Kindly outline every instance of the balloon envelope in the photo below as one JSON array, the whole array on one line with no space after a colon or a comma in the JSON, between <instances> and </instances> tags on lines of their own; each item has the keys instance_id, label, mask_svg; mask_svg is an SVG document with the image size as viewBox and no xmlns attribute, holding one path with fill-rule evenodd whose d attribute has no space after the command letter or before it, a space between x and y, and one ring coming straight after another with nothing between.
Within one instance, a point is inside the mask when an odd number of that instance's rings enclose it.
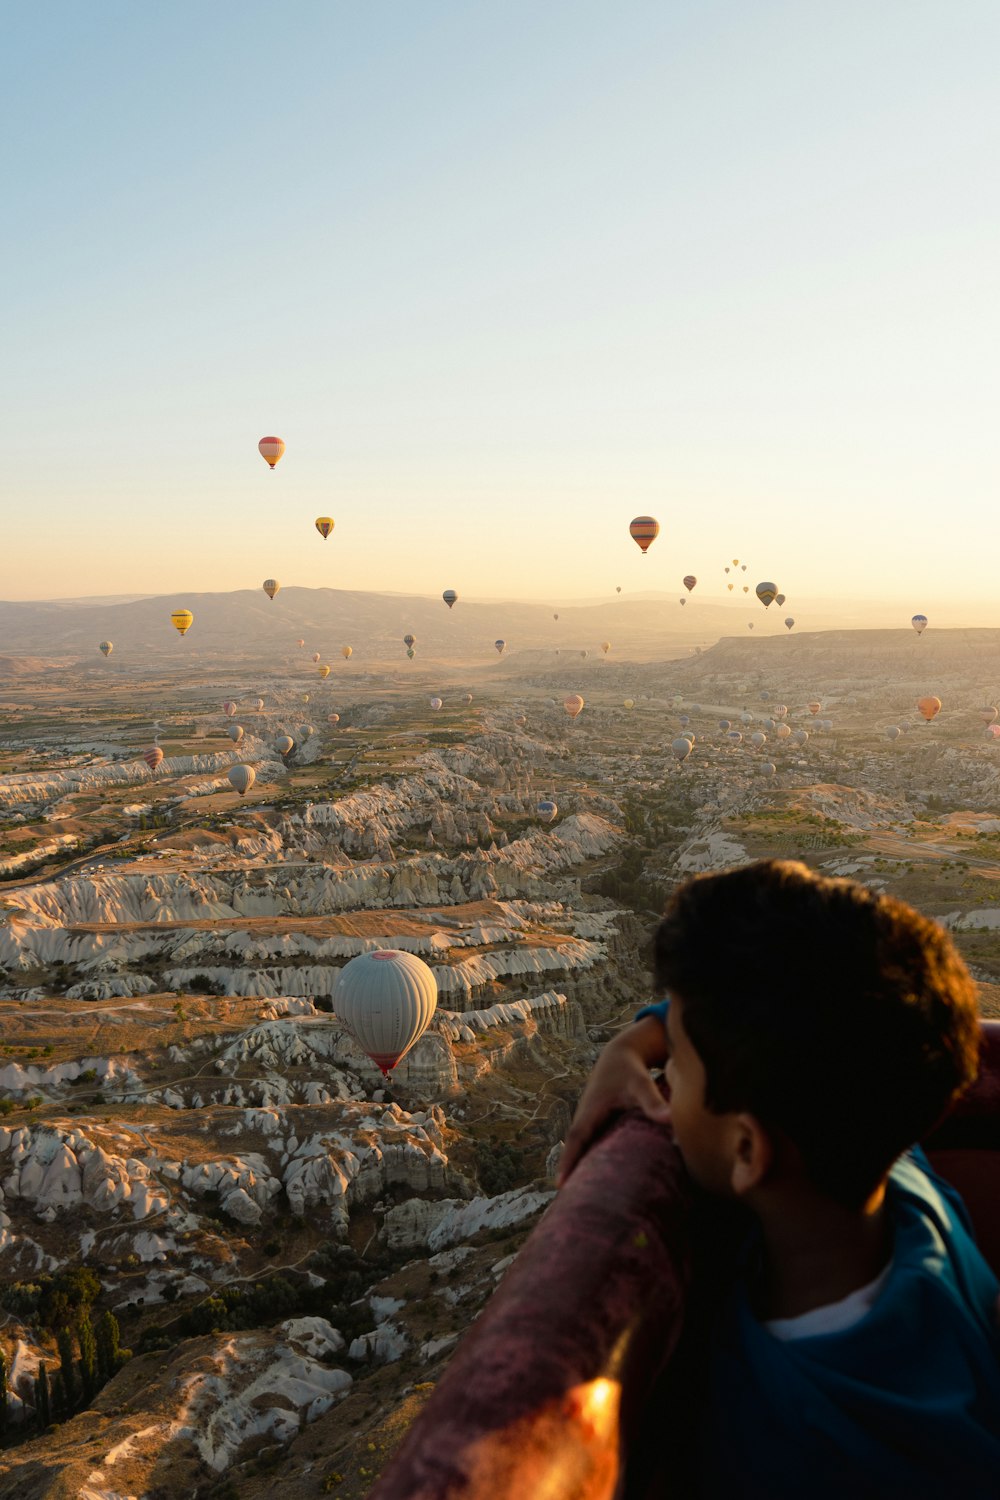
<instances>
[{"instance_id":1,"label":"balloon envelope","mask_svg":"<svg viewBox=\"0 0 1000 1500\"><path fill-rule=\"evenodd\" d=\"M759 583L756 587L756 595L762 604L767 608L776 599L778 591L777 586L772 582L765 581Z\"/></svg>"},{"instance_id":2,"label":"balloon envelope","mask_svg":"<svg viewBox=\"0 0 1000 1500\"><path fill-rule=\"evenodd\" d=\"M544 822L552 822L557 815L558 810L557 805L552 799L542 799L537 806L537 814Z\"/></svg>"},{"instance_id":3,"label":"balloon envelope","mask_svg":"<svg viewBox=\"0 0 1000 1500\"><path fill-rule=\"evenodd\" d=\"M335 523L333 517L316 517L315 524L316 528L325 541L334 529Z\"/></svg>"},{"instance_id":4,"label":"balloon envelope","mask_svg":"<svg viewBox=\"0 0 1000 1500\"><path fill-rule=\"evenodd\" d=\"M228 717L233 717L237 710L237 706L235 702L231 700L223 701L222 707L224 714Z\"/></svg>"},{"instance_id":5,"label":"balloon envelope","mask_svg":"<svg viewBox=\"0 0 1000 1500\"><path fill-rule=\"evenodd\" d=\"M337 713L333 713L328 716L328 722L332 725L337 725L340 721L340 715Z\"/></svg>"},{"instance_id":6,"label":"balloon envelope","mask_svg":"<svg viewBox=\"0 0 1000 1500\"><path fill-rule=\"evenodd\" d=\"M279 582L274 579L266 579L262 585L264 591L272 601L280 588Z\"/></svg>"},{"instance_id":7,"label":"balloon envelope","mask_svg":"<svg viewBox=\"0 0 1000 1500\"><path fill-rule=\"evenodd\" d=\"M505 640L499 639L494 642L495 648L499 654L503 654L505 647Z\"/></svg>"},{"instance_id":8,"label":"balloon envelope","mask_svg":"<svg viewBox=\"0 0 1000 1500\"><path fill-rule=\"evenodd\" d=\"M153 745L144 752L143 758L151 770L155 771L162 762L164 758L164 751L157 745Z\"/></svg>"},{"instance_id":9,"label":"balloon envelope","mask_svg":"<svg viewBox=\"0 0 1000 1500\"><path fill-rule=\"evenodd\" d=\"M256 773L253 767L241 764L229 768L228 777L231 784L241 797L251 788L256 778Z\"/></svg>"},{"instance_id":10,"label":"balloon envelope","mask_svg":"<svg viewBox=\"0 0 1000 1500\"><path fill-rule=\"evenodd\" d=\"M442 593L442 599L451 610L458 598L457 592L453 589L448 588Z\"/></svg>"},{"instance_id":11,"label":"balloon envelope","mask_svg":"<svg viewBox=\"0 0 1000 1500\"><path fill-rule=\"evenodd\" d=\"M239 744L244 736L244 730L242 726L238 725L234 725L229 728L227 732L230 738L235 744Z\"/></svg>"},{"instance_id":12,"label":"balloon envelope","mask_svg":"<svg viewBox=\"0 0 1000 1500\"><path fill-rule=\"evenodd\" d=\"M684 586L689 592L693 590L697 583L697 577L694 575L685 575L682 581L683 581Z\"/></svg>"},{"instance_id":13,"label":"balloon envelope","mask_svg":"<svg viewBox=\"0 0 1000 1500\"><path fill-rule=\"evenodd\" d=\"M318 652L314 652L312 655L312 660L314 664L318 664L321 659L321 654Z\"/></svg>"},{"instance_id":14,"label":"balloon envelope","mask_svg":"<svg viewBox=\"0 0 1000 1500\"><path fill-rule=\"evenodd\" d=\"M431 968L414 954L393 950L381 950L356 956L341 971L333 993L334 1012L353 1035L358 1044L386 1075L396 1065L423 1033L433 1016L437 1001L437 983Z\"/></svg>"},{"instance_id":15,"label":"balloon envelope","mask_svg":"<svg viewBox=\"0 0 1000 1500\"><path fill-rule=\"evenodd\" d=\"M411 634L406 634L403 638L403 642L406 647L411 648L415 645L415 636Z\"/></svg>"},{"instance_id":16,"label":"balloon envelope","mask_svg":"<svg viewBox=\"0 0 1000 1500\"><path fill-rule=\"evenodd\" d=\"M349 660L353 653L353 648L346 645L341 648L341 654L344 660Z\"/></svg>"},{"instance_id":17,"label":"balloon envelope","mask_svg":"<svg viewBox=\"0 0 1000 1500\"><path fill-rule=\"evenodd\" d=\"M109 641L104 641L99 644L99 649L106 658L110 655L113 649L113 643Z\"/></svg>"},{"instance_id":18,"label":"balloon envelope","mask_svg":"<svg viewBox=\"0 0 1000 1500\"><path fill-rule=\"evenodd\" d=\"M278 437L274 436L267 436L260 439L258 445L259 452L272 470L282 457L285 451L285 442Z\"/></svg>"},{"instance_id":19,"label":"balloon envelope","mask_svg":"<svg viewBox=\"0 0 1000 1500\"><path fill-rule=\"evenodd\" d=\"M629 527L630 534L641 550L644 555L659 533L659 522L651 516L640 516L633 519Z\"/></svg>"},{"instance_id":20,"label":"balloon envelope","mask_svg":"<svg viewBox=\"0 0 1000 1500\"><path fill-rule=\"evenodd\" d=\"M920 636L927 627L928 621L926 616L922 614L915 614L911 620L911 626Z\"/></svg>"},{"instance_id":21,"label":"balloon envelope","mask_svg":"<svg viewBox=\"0 0 1000 1500\"><path fill-rule=\"evenodd\" d=\"M927 695L917 700L916 707L924 719L928 723L940 712L942 705L941 700L935 696Z\"/></svg>"},{"instance_id":22,"label":"balloon envelope","mask_svg":"<svg viewBox=\"0 0 1000 1500\"><path fill-rule=\"evenodd\" d=\"M183 609L173 611L170 617L175 629L184 636L193 623L193 615L190 611Z\"/></svg>"},{"instance_id":23,"label":"balloon envelope","mask_svg":"<svg viewBox=\"0 0 1000 1500\"><path fill-rule=\"evenodd\" d=\"M687 738L683 736L679 736L672 741L671 746L671 751L675 759L680 763L690 754L693 747L691 741Z\"/></svg>"},{"instance_id":24,"label":"balloon envelope","mask_svg":"<svg viewBox=\"0 0 1000 1500\"><path fill-rule=\"evenodd\" d=\"M566 713L574 720L582 711L584 707L584 698L578 694L573 694L566 697L563 705Z\"/></svg>"},{"instance_id":25,"label":"balloon envelope","mask_svg":"<svg viewBox=\"0 0 1000 1500\"><path fill-rule=\"evenodd\" d=\"M785 618L784 623L787 629L790 630L794 627L795 621L793 617L790 616Z\"/></svg>"},{"instance_id":26,"label":"balloon envelope","mask_svg":"<svg viewBox=\"0 0 1000 1500\"><path fill-rule=\"evenodd\" d=\"M993 724L998 718L998 710L996 706L990 705L984 705L979 711L984 724L989 725Z\"/></svg>"},{"instance_id":27,"label":"balloon envelope","mask_svg":"<svg viewBox=\"0 0 1000 1500\"><path fill-rule=\"evenodd\" d=\"M442 700L438 697L434 697L430 699L430 706L434 711L440 710L443 705Z\"/></svg>"},{"instance_id":28,"label":"balloon envelope","mask_svg":"<svg viewBox=\"0 0 1000 1500\"><path fill-rule=\"evenodd\" d=\"M277 738L274 742L274 747L281 755L285 756L293 750L294 746L294 740L289 736L285 735Z\"/></svg>"},{"instance_id":29,"label":"balloon envelope","mask_svg":"<svg viewBox=\"0 0 1000 1500\"><path fill-rule=\"evenodd\" d=\"M317 670L320 678L324 679L330 675L331 669L329 665L325 664L319 666Z\"/></svg>"}]
</instances>

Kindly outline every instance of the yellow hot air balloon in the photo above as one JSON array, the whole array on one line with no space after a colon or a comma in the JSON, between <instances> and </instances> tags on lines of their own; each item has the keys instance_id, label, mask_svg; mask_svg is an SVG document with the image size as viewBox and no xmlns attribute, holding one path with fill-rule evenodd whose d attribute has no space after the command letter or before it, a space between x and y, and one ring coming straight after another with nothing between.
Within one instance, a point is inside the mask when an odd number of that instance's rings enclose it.
<instances>
[{"instance_id":1,"label":"yellow hot air balloon","mask_svg":"<svg viewBox=\"0 0 1000 1500\"><path fill-rule=\"evenodd\" d=\"M603 654L607 655L611 648L611 644L608 640L601 643L601 649Z\"/></svg>"},{"instance_id":2,"label":"yellow hot air balloon","mask_svg":"<svg viewBox=\"0 0 1000 1500\"><path fill-rule=\"evenodd\" d=\"M732 561L732 566L739 566L739 559L735 557Z\"/></svg>"},{"instance_id":3,"label":"yellow hot air balloon","mask_svg":"<svg viewBox=\"0 0 1000 1500\"><path fill-rule=\"evenodd\" d=\"M353 648L346 645L341 648L341 654L344 660L349 660L353 653Z\"/></svg>"},{"instance_id":4,"label":"yellow hot air balloon","mask_svg":"<svg viewBox=\"0 0 1000 1500\"><path fill-rule=\"evenodd\" d=\"M170 617L171 622L175 628L182 636L185 635L193 623L193 615L189 610L183 609L173 611Z\"/></svg>"},{"instance_id":5,"label":"yellow hot air balloon","mask_svg":"<svg viewBox=\"0 0 1000 1500\"><path fill-rule=\"evenodd\" d=\"M335 526L335 520L330 517L322 516L315 519L315 527L324 540L328 538Z\"/></svg>"},{"instance_id":6,"label":"yellow hot air balloon","mask_svg":"<svg viewBox=\"0 0 1000 1500\"><path fill-rule=\"evenodd\" d=\"M321 679L324 679L330 675L331 667L325 664L318 667L318 674Z\"/></svg>"},{"instance_id":7,"label":"yellow hot air balloon","mask_svg":"<svg viewBox=\"0 0 1000 1500\"><path fill-rule=\"evenodd\" d=\"M276 579L267 579L263 582L262 587L265 592L272 601L281 587L279 583Z\"/></svg>"},{"instance_id":8,"label":"yellow hot air balloon","mask_svg":"<svg viewBox=\"0 0 1000 1500\"><path fill-rule=\"evenodd\" d=\"M113 650L113 643L109 641L102 641L99 645L99 649L106 658L110 655Z\"/></svg>"},{"instance_id":9,"label":"yellow hot air balloon","mask_svg":"<svg viewBox=\"0 0 1000 1500\"><path fill-rule=\"evenodd\" d=\"M280 460L285 451L285 442L278 437L274 436L266 436L259 441L258 448L261 455L272 470Z\"/></svg>"}]
</instances>

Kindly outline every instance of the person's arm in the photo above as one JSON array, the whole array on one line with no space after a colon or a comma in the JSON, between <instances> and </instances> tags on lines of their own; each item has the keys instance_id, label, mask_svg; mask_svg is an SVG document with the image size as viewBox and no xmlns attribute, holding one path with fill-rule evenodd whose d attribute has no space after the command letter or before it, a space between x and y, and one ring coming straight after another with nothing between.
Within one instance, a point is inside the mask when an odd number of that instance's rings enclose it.
<instances>
[{"instance_id":1,"label":"person's arm","mask_svg":"<svg viewBox=\"0 0 1000 1500\"><path fill-rule=\"evenodd\" d=\"M563 1185L595 1136L611 1114L622 1110L639 1108L652 1120L667 1123L670 1118L669 1107L650 1076L650 1069L663 1066L669 1056L662 1007L655 1007L607 1044L600 1055L583 1092L565 1141L559 1167L558 1187Z\"/></svg>"}]
</instances>

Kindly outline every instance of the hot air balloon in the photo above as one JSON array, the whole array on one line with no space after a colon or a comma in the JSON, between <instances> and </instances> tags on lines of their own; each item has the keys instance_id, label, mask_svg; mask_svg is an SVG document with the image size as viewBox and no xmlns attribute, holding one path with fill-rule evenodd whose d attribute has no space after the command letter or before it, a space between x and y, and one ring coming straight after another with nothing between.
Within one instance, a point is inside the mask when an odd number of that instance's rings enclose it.
<instances>
[{"instance_id":1,"label":"hot air balloon","mask_svg":"<svg viewBox=\"0 0 1000 1500\"><path fill-rule=\"evenodd\" d=\"M113 649L113 643L109 641L102 641L99 645L99 649L106 658L109 657Z\"/></svg>"},{"instance_id":2,"label":"hot air balloon","mask_svg":"<svg viewBox=\"0 0 1000 1500\"><path fill-rule=\"evenodd\" d=\"M331 669L329 665L323 664L317 668L318 676L322 679L324 679L330 675Z\"/></svg>"},{"instance_id":3,"label":"hot air balloon","mask_svg":"<svg viewBox=\"0 0 1000 1500\"><path fill-rule=\"evenodd\" d=\"M681 596L678 601L681 606L685 606L687 601L685 597Z\"/></svg>"},{"instance_id":4,"label":"hot air balloon","mask_svg":"<svg viewBox=\"0 0 1000 1500\"><path fill-rule=\"evenodd\" d=\"M441 709L443 705L442 699L438 697L433 697L429 700L431 709L436 711Z\"/></svg>"},{"instance_id":5,"label":"hot air balloon","mask_svg":"<svg viewBox=\"0 0 1000 1500\"><path fill-rule=\"evenodd\" d=\"M730 567L726 566L724 569L725 574L728 575L730 572Z\"/></svg>"},{"instance_id":6,"label":"hot air balloon","mask_svg":"<svg viewBox=\"0 0 1000 1500\"><path fill-rule=\"evenodd\" d=\"M585 650L581 650L580 655L582 659L586 659L589 653Z\"/></svg>"},{"instance_id":7,"label":"hot air balloon","mask_svg":"<svg viewBox=\"0 0 1000 1500\"><path fill-rule=\"evenodd\" d=\"M754 622L748 622L748 629L752 631L754 628Z\"/></svg>"},{"instance_id":8,"label":"hot air balloon","mask_svg":"<svg viewBox=\"0 0 1000 1500\"><path fill-rule=\"evenodd\" d=\"M467 705L471 704L473 700L473 694L467 693L463 695L462 702Z\"/></svg>"},{"instance_id":9,"label":"hot air balloon","mask_svg":"<svg viewBox=\"0 0 1000 1500\"><path fill-rule=\"evenodd\" d=\"M231 700L227 700L223 702L222 707L223 713L228 717L234 717L237 710L237 706L235 702Z\"/></svg>"},{"instance_id":10,"label":"hot air balloon","mask_svg":"<svg viewBox=\"0 0 1000 1500\"><path fill-rule=\"evenodd\" d=\"M693 731L688 730L684 732L683 737L688 739L692 746L696 743L696 737Z\"/></svg>"},{"instance_id":11,"label":"hot air balloon","mask_svg":"<svg viewBox=\"0 0 1000 1500\"><path fill-rule=\"evenodd\" d=\"M733 583L729 583L728 585L727 583L727 591L733 591L734 586Z\"/></svg>"},{"instance_id":12,"label":"hot air balloon","mask_svg":"<svg viewBox=\"0 0 1000 1500\"><path fill-rule=\"evenodd\" d=\"M778 591L777 586L771 582L766 581L758 583L755 591L756 595L765 608L769 608L770 604L776 599Z\"/></svg>"},{"instance_id":13,"label":"hot air balloon","mask_svg":"<svg viewBox=\"0 0 1000 1500\"><path fill-rule=\"evenodd\" d=\"M695 575L685 575L682 581L685 588L690 592L693 590L697 583L697 579Z\"/></svg>"},{"instance_id":14,"label":"hot air balloon","mask_svg":"<svg viewBox=\"0 0 1000 1500\"><path fill-rule=\"evenodd\" d=\"M791 736L791 729L786 723L779 723L776 727L774 732L779 739L785 739Z\"/></svg>"},{"instance_id":15,"label":"hot air balloon","mask_svg":"<svg viewBox=\"0 0 1000 1500\"><path fill-rule=\"evenodd\" d=\"M795 621L793 617L790 616L785 618L784 623L785 627L790 630L794 627Z\"/></svg>"},{"instance_id":16,"label":"hot air balloon","mask_svg":"<svg viewBox=\"0 0 1000 1500\"><path fill-rule=\"evenodd\" d=\"M274 748L281 756L287 756L294 748L295 743L291 736L285 735L277 737L273 743Z\"/></svg>"},{"instance_id":17,"label":"hot air balloon","mask_svg":"<svg viewBox=\"0 0 1000 1500\"><path fill-rule=\"evenodd\" d=\"M335 523L332 517L318 517L315 521L315 527L325 541L334 529Z\"/></svg>"},{"instance_id":18,"label":"hot air balloon","mask_svg":"<svg viewBox=\"0 0 1000 1500\"><path fill-rule=\"evenodd\" d=\"M321 653L317 652L312 653L312 660L314 664L318 664L321 660Z\"/></svg>"},{"instance_id":19,"label":"hot air balloon","mask_svg":"<svg viewBox=\"0 0 1000 1500\"><path fill-rule=\"evenodd\" d=\"M783 719L787 716L788 712L787 706L783 704L779 704L773 709L774 716L779 719Z\"/></svg>"},{"instance_id":20,"label":"hot air balloon","mask_svg":"<svg viewBox=\"0 0 1000 1500\"><path fill-rule=\"evenodd\" d=\"M616 593L620 595L621 594L622 590L621 586L616 586Z\"/></svg>"},{"instance_id":21,"label":"hot air balloon","mask_svg":"<svg viewBox=\"0 0 1000 1500\"><path fill-rule=\"evenodd\" d=\"M978 711L985 725L991 725L998 719L998 710L996 706L990 705L985 705Z\"/></svg>"},{"instance_id":22,"label":"hot air balloon","mask_svg":"<svg viewBox=\"0 0 1000 1500\"><path fill-rule=\"evenodd\" d=\"M406 652L407 658L411 660L415 658L415 651L413 647L409 647Z\"/></svg>"},{"instance_id":23,"label":"hot air balloon","mask_svg":"<svg viewBox=\"0 0 1000 1500\"><path fill-rule=\"evenodd\" d=\"M272 471L285 452L285 443L279 437L269 436L261 438L258 444L259 452Z\"/></svg>"},{"instance_id":24,"label":"hot air balloon","mask_svg":"<svg viewBox=\"0 0 1000 1500\"><path fill-rule=\"evenodd\" d=\"M681 726L686 726L690 721L690 716L686 714L681 714L678 721Z\"/></svg>"},{"instance_id":25,"label":"hot air balloon","mask_svg":"<svg viewBox=\"0 0 1000 1500\"><path fill-rule=\"evenodd\" d=\"M523 727L527 722L526 715L521 714L516 716L514 722L517 727Z\"/></svg>"},{"instance_id":26,"label":"hot air balloon","mask_svg":"<svg viewBox=\"0 0 1000 1500\"><path fill-rule=\"evenodd\" d=\"M340 721L340 715L337 713L331 713L328 717L328 722L335 727Z\"/></svg>"},{"instance_id":27,"label":"hot air balloon","mask_svg":"<svg viewBox=\"0 0 1000 1500\"><path fill-rule=\"evenodd\" d=\"M671 746L671 752L676 760L680 763L690 754L693 747L691 741L683 736L679 736L672 741Z\"/></svg>"},{"instance_id":28,"label":"hot air balloon","mask_svg":"<svg viewBox=\"0 0 1000 1500\"><path fill-rule=\"evenodd\" d=\"M995 724L988 727L986 731L986 735L987 739L993 741L1000 737L1000 725Z\"/></svg>"},{"instance_id":29,"label":"hot air balloon","mask_svg":"<svg viewBox=\"0 0 1000 1500\"><path fill-rule=\"evenodd\" d=\"M344 660L349 660L353 653L353 647L346 645L341 648L341 654Z\"/></svg>"},{"instance_id":30,"label":"hot air balloon","mask_svg":"<svg viewBox=\"0 0 1000 1500\"><path fill-rule=\"evenodd\" d=\"M228 780L241 797L245 796L246 792L251 788L256 778L256 773L253 767L243 764L239 764L230 768L228 772Z\"/></svg>"},{"instance_id":31,"label":"hot air balloon","mask_svg":"<svg viewBox=\"0 0 1000 1500\"><path fill-rule=\"evenodd\" d=\"M740 715L741 724L748 725L753 722L753 714L745 710Z\"/></svg>"},{"instance_id":32,"label":"hot air balloon","mask_svg":"<svg viewBox=\"0 0 1000 1500\"><path fill-rule=\"evenodd\" d=\"M306 694L302 695L302 703L310 703L310 694Z\"/></svg>"},{"instance_id":33,"label":"hot air balloon","mask_svg":"<svg viewBox=\"0 0 1000 1500\"><path fill-rule=\"evenodd\" d=\"M767 736L761 731L755 731L750 737L750 743L757 749L761 748L767 741Z\"/></svg>"},{"instance_id":34,"label":"hot air balloon","mask_svg":"<svg viewBox=\"0 0 1000 1500\"><path fill-rule=\"evenodd\" d=\"M758 765L758 773L767 776L774 775L776 771L776 768L774 764L770 762L763 762Z\"/></svg>"},{"instance_id":35,"label":"hot air balloon","mask_svg":"<svg viewBox=\"0 0 1000 1500\"><path fill-rule=\"evenodd\" d=\"M793 733L793 738L796 745L800 747L804 746L808 742L809 736L809 732L802 728L797 728Z\"/></svg>"},{"instance_id":36,"label":"hot air balloon","mask_svg":"<svg viewBox=\"0 0 1000 1500\"><path fill-rule=\"evenodd\" d=\"M926 616L922 614L917 614L912 617L911 622L912 627L919 636L927 628L928 620Z\"/></svg>"},{"instance_id":37,"label":"hot air balloon","mask_svg":"<svg viewBox=\"0 0 1000 1500\"><path fill-rule=\"evenodd\" d=\"M403 643L406 647L411 648L415 645L415 638L412 634L408 634L403 637Z\"/></svg>"},{"instance_id":38,"label":"hot air balloon","mask_svg":"<svg viewBox=\"0 0 1000 1500\"><path fill-rule=\"evenodd\" d=\"M611 644L608 640L601 643L601 650L604 655L607 655L611 648Z\"/></svg>"},{"instance_id":39,"label":"hot air balloon","mask_svg":"<svg viewBox=\"0 0 1000 1500\"><path fill-rule=\"evenodd\" d=\"M305 646L305 642L304 638L297 638L297 646L301 648Z\"/></svg>"},{"instance_id":40,"label":"hot air balloon","mask_svg":"<svg viewBox=\"0 0 1000 1500\"><path fill-rule=\"evenodd\" d=\"M143 758L149 768L154 773L164 759L164 752L159 746L154 744L144 752Z\"/></svg>"},{"instance_id":41,"label":"hot air balloon","mask_svg":"<svg viewBox=\"0 0 1000 1500\"><path fill-rule=\"evenodd\" d=\"M891 726L886 731L887 737L893 742L901 736L901 731L898 726Z\"/></svg>"},{"instance_id":42,"label":"hot air balloon","mask_svg":"<svg viewBox=\"0 0 1000 1500\"><path fill-rule=\"evenodd\" d=\"M737 730L730 730L727 736L728 740L735 745L738 745L742 743L743 736L741 732Z\"/></svg>"},{"instance_id":43,"label":"hot air balloon","mask_svg":"<svg viewBox=\"0 0 1000 1500\"><path fill-rule=\"evenodd\" d=\"M786 596L782 593L778 593L775 597L775 601L780 607L785 605Z\"/></svg>"},{"instance_id":44,"label":"hot air balloon","mask_svg":"<svg viewBox=\"0 0 1000 1500\"><path fill-rule=\"evenodd\" d=\"M645 556L649 547L656 538L659 532L659 522L651 516L638 516L631 522L629 528L630 534Z\"/></svg>"},{"instance_id":45,"label":"hot air balloon","mask_svg":"<svg viewBox=\"0 0 1000 1500\"><path fill-rule=\"evenodd\" d=\"M502 655L505 649L505 642L503 639L499 639L494 642L495 648L500 655Z\"/></svg>"},{"instance_id":46,"label":"hot air balloon","mask_svg":"<svg viewBox=\"0 0 1000 1500\"><path fill-rule=\"evenodd\" d=\"M244 730L242 726L238 725L232 725L227 732L234 744L239 744L244 736Z\"/></svg>"},{"instance_id":47,"label":"hot air balloon","mask_svg":"<svg viewBox=\"0 0 1000 1500\"><path fill-rule=\"evenodd\" d=\"M189 611L185 609L174 610L170 616L171 622L176 630L183 636L184 636L193 623L193 614Z\"/></svg>"},{"instance_id":48,"label":"hot air balloon","mask_svg":"<svg viewBox=\"0 0 1000 1500\"><path fill-rule=\"evenodd\" d=\"M266 579L262 585L264 591L272 601L280 588L279 582L274 579Z\"/></svg>"},{"instance_id":49,"label":"hot air balloon","mask_svg":"<svg viewBox=\"0 0 1000 1500\"><path fill-rule=\"evenodd\" d=\"M746 595L749 591L749 587L748 585L744 585L743 587L742 585L742 590Z\"/></svg>"},{"instance_id":50,"label":"hot air balloon","mask_svg":"<svg viewBox=\"0 0 1000 1500\"><path fill-rule=\"evenodd\" d=\"M747 565L742 563L741 567L741 571L746 571L747 569Z\"/></svg>"},{"instance_id":51,"label":"hot air balloon","mask_svg":"<svg viewBox=\"0 0 1000 1500\"><path fill-rule=\"evenodd\" d=\"M443 591L442 598L450 610L453 607L458 598L457 592L450 588Z\"/></svg>"},{"instance_id":52,"label":"hot air balloon","mask_svg":"<svg viewBox=\"0 0 1000 1500\"><path fill-rule=\"evenodd\" d=\"M739 559L735 557L732 561L732 566L735 567L739 566Z\"/></svg>"},{"instance_id":53,"label":"hot air balloon","mask_svg":"<svg viewBox=\"0 0 1000 1500\"><path fill-rule=\"evenodd\" d=\"M941 700L935 696L927 695L917 700L915 705L927 724L940 712L942 705Z\"/></svg>"},{"instance_id":54,"label":"hot air balloon","mask_svg":"<svg viewBox=\"0 0 1000 1500\"><path fill-rule=\"evenodd\" d=\"M623 705L626 710L632 710L635 706L634 700L630 698L623 699Z\"/></svg>"},{"instance_id":55,"label":"hot air balloon","mask_svg":"<svg viewBox=\"0 0 1000 1500\"><path fill-rule=\"evenodd\" d=\"M333 995L334 1010L360 1047L387 1076L423 1033L433 1016L437 1001L437 984L432 969L414 954L395 950L380 950L355 956L341 971Z\"/></svg>"},{"instance_id":56,"label":"hot air balloon","mask_svg":"<svg viewBox=\"0 0 1000 1500\"><path fill-rule=\"evenodd\" d=\"M565 712L574 720L582 711L584 707L584 700L582 696L578 694L571 694L566 697L563 704Z\"/></svg>"},{"instance_id":57,"label":"hot air balloon","mask_svg":"<svg viewBox=\"0 0 1000 1500\"><path fill-rule=\"evenodd\" d=\"M264 700L261 698L257 698L254 702L253 707L259 712L264 709Z\"/></svg>"},{"instance_id":58,"label":"hot air balloon","mask_svg":"<svg viewBox=\"0 0 1000 1500\"><path fill-rule=\"evenodd\" d=\"M558 810L557 805L552 799L542 799L538 804L536 810L537 815L545 822L550 823L556 818Z\"/></svg>"},{"instance_id":59,"label":"hot air balloon","mask_svg":"<svg viewBox=\"0 0 1000 1500\"><path fill-rule=\"evenodd\" d=\"M821 708L821 702L814 700L808 703L807 707L811 715L815 715L818 714Z\"/></svg>"}]
</instances>

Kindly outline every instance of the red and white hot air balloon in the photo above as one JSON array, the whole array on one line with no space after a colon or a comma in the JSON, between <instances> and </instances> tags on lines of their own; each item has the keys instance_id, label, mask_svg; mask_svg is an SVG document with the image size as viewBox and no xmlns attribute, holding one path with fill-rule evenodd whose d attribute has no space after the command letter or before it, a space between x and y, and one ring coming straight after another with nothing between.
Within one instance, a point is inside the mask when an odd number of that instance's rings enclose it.
<instances>
[{"instance_id":1,"label":"red and white hot air balloon","mask_svg":"<svg viewBox=\"0 0 1000 1500\"><path fill-rule=\"evenodd\" d=\"M277 436L265 436L259 440L258 448L261 455L269 466L273 470L285 452L285 442Z\"/></svg>"}]
</instances>

